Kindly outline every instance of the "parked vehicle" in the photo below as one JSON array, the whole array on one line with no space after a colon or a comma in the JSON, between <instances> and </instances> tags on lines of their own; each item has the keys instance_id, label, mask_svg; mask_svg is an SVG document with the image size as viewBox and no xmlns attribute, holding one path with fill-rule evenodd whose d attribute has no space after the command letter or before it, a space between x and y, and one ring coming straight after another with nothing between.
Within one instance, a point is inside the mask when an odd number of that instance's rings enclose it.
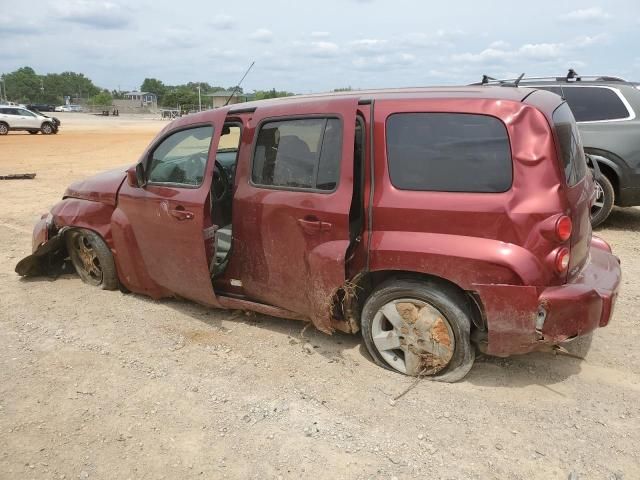
<instances>
[{"instance_id":1,"label":"parked vehicle","mask_svg":"<svg viewBox=\"0 0 640 480\"><path fill-rule=\"evenodd\" d=\"M28 110L40 112L51 112L55 111L55 105L43 104L31 104L26 107Z\"/></svg>"},{"instance_id":2,"label":"parked vehicle","mask_svg":"<svg viewBox=\"0 0 640 480\"><path fill-rule=\"evenodd\" d=\"M444 382L464 378L474 362L476 345L487 354L505 356L558 345L609 324L620 282L620 265L607 243L591 234L589 211L596 190L587 169L574 118L565 101L547 91L517 88L458 87L454 88L362 91L245 103L194 114L171 122L151 143L136 165L108 172L71 185L62 198L34 227L33 254L16 265L19 275L57 273L72 265L83 281L104 289L121 288L156 298L179 296L216 308L242 309L311 322L324 333L361 331L366 346L377 365L409 375L428 375Z\"/></svg>"},{"instance_id":3,"label":"parked vehicle","mask_svg":"<svg viewBox=\"0 0 640 480\"><path fill-rule=\"evenodd\" d=\"M0 135L6 135L10 131L16 131L23 130L33 134L40 132L44 134L54 134L58 133L61 123L56 117L50 117L38 112L34 112L26 109L12 106L0 105Z\"/></svg>"},{"instance_id":4,"label":"parked vehicle","mask_svg":"<svg viewBox=\"0 0 640 480\"><path fill-rule=\"evenodd\" d=\"M598 226L608 218L614 205L625 207L640 205L640 116L640 83L632 82L613 76L581 76L570 69L567 76L522 78L514 80L494 80L487 77L485 84L490 85L498 84L512 86L516 80L519 86L543 89L558 94L566 100L574 115L580 131L585 151L599 172L596 179L597 198L591 210L593 226Z\"/></svg>"}]
</instances>

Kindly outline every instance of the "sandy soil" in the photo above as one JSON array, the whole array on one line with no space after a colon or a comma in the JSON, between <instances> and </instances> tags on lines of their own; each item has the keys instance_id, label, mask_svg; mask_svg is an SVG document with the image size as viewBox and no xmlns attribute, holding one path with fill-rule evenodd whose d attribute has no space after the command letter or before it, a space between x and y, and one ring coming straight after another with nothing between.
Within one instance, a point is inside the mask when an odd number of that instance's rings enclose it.
<instances>
[{"instance_id":1,"label":"sandy soil","mask_svg":"<svg viewBox=\"0 0 640 480\"><path fill-rule=\"evenodd\" d=\"M640 479L640 354L638 349L640 284L640 209L617 210L599 234L612 243L624 266L624 285L612 324L596 333L585 361L565 356L535 354L505 359L481 357L465 381L451 385L422 381L401 398L393 402L414 380L377 368L367 356L359 337L338 334L331 337L309 330L301 338L301 324L291 321L207 309L184 301L155 301L136 295L102 291L83 284L77 277L22 280L12 271L17 261L30 252L32 224L59 198L69 182L101 170L135 161L148 142L165 123L158 120L101 118L83 114L59 114L64 126L58 136L13 134L0 138L0 173L38 172L34 181L0 181L0 479L303 478L313 478L567 479L572 472L580 479Z\"/></svg>"}]
</instances>

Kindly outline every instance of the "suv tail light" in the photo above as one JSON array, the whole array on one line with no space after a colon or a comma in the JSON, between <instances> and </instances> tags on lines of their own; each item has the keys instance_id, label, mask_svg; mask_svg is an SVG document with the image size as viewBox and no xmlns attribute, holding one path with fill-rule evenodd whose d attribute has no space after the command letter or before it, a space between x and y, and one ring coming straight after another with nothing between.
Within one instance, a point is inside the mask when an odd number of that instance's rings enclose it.
<instances>
[{"instance_id":1,"label":"suv tail light","mask_svg":"<svg viewBox=\"0 0 640 480\"><path fill-rule=\"evenodd\" d=\"M572 229L572 222L570 217L566 216L561 216L557 221L555 231L556 229L556 234L559 240L563 242L567 240L571 237Z\"/></svg>"},{"instance_id":2,"label":"suv tail light","mask_svg":"<svg viewBox=\"0 0 640 480\"><path fill-rule=\"evenodd\" d=\"M563 273L567 271L570 261L570 250L564 247L558 250L555 259L555 268L558 273Z\"/></svg>"}]
</instances>

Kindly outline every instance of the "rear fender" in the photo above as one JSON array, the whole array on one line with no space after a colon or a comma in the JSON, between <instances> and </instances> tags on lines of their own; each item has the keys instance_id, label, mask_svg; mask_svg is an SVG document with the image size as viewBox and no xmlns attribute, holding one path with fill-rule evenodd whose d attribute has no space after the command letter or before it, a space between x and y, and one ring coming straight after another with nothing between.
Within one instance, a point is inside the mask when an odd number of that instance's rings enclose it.
<instances>
[{"instance_id":1,"label":"rear fender","mask_svg":"<svg viewBox=\"0 0 640 480\"><path fill-rule=\"evenodd\" d=\"M513 244L491 239L473 238L456 235L416 232L375 232L372 239L370 271L395 270L411 271L433 275L443 278L466 290L472 290L475 284L537 285L543 282L544 267L532 253L525 249Z\"/></svg>"}]
</instances>

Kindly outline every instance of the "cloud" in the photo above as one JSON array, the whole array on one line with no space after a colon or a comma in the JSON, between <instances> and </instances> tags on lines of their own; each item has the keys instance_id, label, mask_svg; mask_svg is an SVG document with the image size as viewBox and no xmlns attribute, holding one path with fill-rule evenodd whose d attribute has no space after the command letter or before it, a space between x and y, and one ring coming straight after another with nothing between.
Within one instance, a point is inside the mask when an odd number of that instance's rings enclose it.
<instances>
[{"instance_id":1,"label":"cloud","mask_svg":"<svg viewBox=\"0 0 640 480\"><path fill-rule=\"evenodd\" d=\"M19 35L27 35L36 33L40 31L40 29L33 21L25 21L10 17L0 18L0 36Z\"/></svg>"},{"instance_id":2,"label":"cloud","mask_svg":"<svg viewBox=\"0 0 640 480\"><path fill-rule=\"evenodd\" d=\"M494 42L487 48L477 53L467 53L455 54L450 57L452 61L460 63L469 63L494 65L526 61L540 62L553 61L563 61L564 57L580 49L597 44L606 42L608 37L605 33L593 36L584 36L576 37L565 42L526 44L514 49L510 48L506 42Z\"/></svg>"},{"instance_id":3,"label":"cloud","mask_svg":"<svg viewBox=\"0 0 640 480\"><path fill-rule=\"evenodd\" d=\"M332 42L323 41L311 42L311 48L309 53L313 56L320 57L333 57L340 53L338 45Z\"/></svg>"},{"instance_id":4,"label":"cloud","mask_svg":"<svg viewBox=\"0 0 640 480\"><path fill-rule=\"evenodd\" d=\"M54 5L59 19L65 21L100 29L121 29L130 24L131 12L129 16L120 5L107 1L92 2L84 0L67 0Z\"/></svg>"},{"instance_id":5,"label":"cloud","mask_svg":"<svg viewBox=\"0 0 640 480\"><path fill-rule=\"evenodd\" d=\"M273 41L273 34L270 30L262 28L260 28L249 35L249 38L255 41L264 42L269 42Z\"/></svg>"},{"instance_id":6,"label":"cloud","mask_svg":"<svg viewBox=\"0 0 640 480\"><path fill-rule=\"evenodd\" d=\"M354 67L360 70L373 70L406 67L415 63L416 59L415 55L407 53L398 53L396 54L388 54L375 56L357 57L352 62Z\"/></svg>"},{"instance_id":7,"label":"cloud","mask_svg":"<svg viewBox=\"0 0 640 480\"><path fill-rule=\"evenodd\" d=\"M330 33L325 31L315 31L310 33L310 35L315 38L324 38L329 37Z\"/></svg>"},{"instance_id":8,"label":"cloud","mask_svg":"<svg viewBox=\"0 0 640 480\"><path fill-rule=\"evenodd\" d=\"M234 18L228 15L220 14L214 17L211 21L210 24L219 30L229 30L234 28L235 24Z\"/></svg>"},{"instance_id":9,"label":"cloud","mask_svg":"<svg viewBox=\"0 0 640 480\"><path fill-rule=\"evenodd\" d=\"M361 39L350 42L350 46L353 51L360 55L366 56L367 55L379 55L389 49L389 43L387 40L379 39Z\"/></svg>"},{"instance_id":10,"label":"cloud","mask_svg":"<svg viewBox=\"0 0 640 480\"><path fill-rule=\"evenodd\" d=\"M590 7L592 8L581 9L575 10L561 16L561 20L566 21L593 22L599 21L603 21L611 18L612 16L598 7Z\"/></svg>"}]
</instances>

